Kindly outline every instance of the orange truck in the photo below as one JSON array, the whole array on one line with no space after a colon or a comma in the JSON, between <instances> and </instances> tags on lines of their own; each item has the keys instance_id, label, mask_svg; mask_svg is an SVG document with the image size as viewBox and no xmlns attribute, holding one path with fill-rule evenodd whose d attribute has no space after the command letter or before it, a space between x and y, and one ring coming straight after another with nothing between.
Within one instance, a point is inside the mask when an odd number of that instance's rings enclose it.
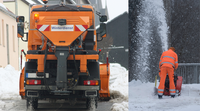
<instances>
[{"instance_id":1,"label":"orange truck","mask_svg":"<svg viewBox=\"0 0 200 111\"><path fill-rule=\"evenodd\" d=\"M97 50L97 42L100 41L99 39L106 37L106 26L107 16L103 15L99 15L100 25L100 29L97 33L95 26L95 10L92 6L88 5L71 5L62 3L57 5L50 5L46 4L42 5L36 5L30 6L30 18L29 29L28 33L25 33L24 32L24 16L17 16L16 20L18 24L18 37L24 41L28 42L28 52L21 51L25 54L26 59L25 66L22 70L20 77L20 95L22 98L27 100L27 108L31 107L35 109L38 107L38 101L46 99L53 100L63 99L68 100L72 102L79 100L84 100L86 103L86 108L90 109L95 107L97 107L98 99L110 97L109 88L109 78L110 74L109 63L105 64L99 64L98 60L100 51ZM26 40L24 40L24 34L26 34Z\"/></svg>"}]
</instances>

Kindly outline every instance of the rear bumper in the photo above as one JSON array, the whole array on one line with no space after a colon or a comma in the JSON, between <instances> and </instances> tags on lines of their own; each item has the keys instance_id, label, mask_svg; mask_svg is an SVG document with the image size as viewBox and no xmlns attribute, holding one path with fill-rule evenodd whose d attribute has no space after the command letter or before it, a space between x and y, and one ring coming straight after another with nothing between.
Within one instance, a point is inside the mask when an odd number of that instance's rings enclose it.
<instances>
[{"instance_id":1,"label":"rear bumper","mask_svg":"<svg viewBox=\"0 0 200 111\"><path fill-rule=\"evenodd\" d=\"M94 90L92 91L96 90L100 90L100 87L98 86L89 86L79 85L73 88L69 88L66 90ZM25 90L46 90L48 89L44 86L46 85L26 85L25 88ZM51 90L56 90L56 86L54 86L50 85L49 88Z\"/></svg>"}]
</instances>

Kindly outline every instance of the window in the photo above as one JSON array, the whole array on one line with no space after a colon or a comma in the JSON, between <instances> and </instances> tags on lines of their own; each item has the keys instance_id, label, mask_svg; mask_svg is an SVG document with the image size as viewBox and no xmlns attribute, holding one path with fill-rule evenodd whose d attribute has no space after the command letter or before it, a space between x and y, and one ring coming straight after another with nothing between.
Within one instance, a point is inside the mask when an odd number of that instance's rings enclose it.
<instances>
[{"instance_id":1,"label":"window","mask_svg":"<svg viewBox=\"0 0 200 111\"><path fill-rule=\"evenodd\" d=\"M5 41L4 38L5 40L4 28L4 20L2 20L2 43L5 48Z\"/></svg>"},{"instance_id":2,"label":"window","mask_svg":"<svg viewBox=\"0 0 200 111\"><path fill-rule=\"evenodd\" d=\"M13 35L12 33L13 39L13 50L15 53L15 33L14 26L12 26L12 31Z\"/></svg>"},{"instance_id":3,"label":"window","mask_svg":"<svg viewBox=\"0 0 200 111\"><path fill-rule=\"evenodd\" d=\"M7 52L8 64L10 64L10 58L9 54L10 56L9 47L9 26L10 25L6 24L6 33L7 37L6 35L7 41Z\"/></svg>"},{"instance_id":4,"label":"window","mask_svg":"<svg viewBox=\"0 0 200 111\"><path fill-rule=\"evenodd\" d=\"M2 34L1 31L2 33L1 28L1 20L0 23L0 46L1 44L2 38Z\"/></svg>"}]
</instances>

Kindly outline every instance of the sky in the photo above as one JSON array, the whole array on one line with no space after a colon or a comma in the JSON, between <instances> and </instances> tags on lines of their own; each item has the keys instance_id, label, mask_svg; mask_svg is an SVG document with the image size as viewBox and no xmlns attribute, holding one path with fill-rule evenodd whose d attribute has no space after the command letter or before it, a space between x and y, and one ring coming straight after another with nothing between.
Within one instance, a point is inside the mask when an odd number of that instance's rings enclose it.
<instances>
[{"instance_id":1,"label":"sky","mask_svg":"<svg viewBox=\"0 0 200 111\"><path fill-rule=\"evenodd\" d=\"M126 10L128 13L128 0L102 0L102 4L104 8L107 2L109 17L109 19L112 19L116 17L121 14L123 14Z\"/></svg>"}]
</instances>

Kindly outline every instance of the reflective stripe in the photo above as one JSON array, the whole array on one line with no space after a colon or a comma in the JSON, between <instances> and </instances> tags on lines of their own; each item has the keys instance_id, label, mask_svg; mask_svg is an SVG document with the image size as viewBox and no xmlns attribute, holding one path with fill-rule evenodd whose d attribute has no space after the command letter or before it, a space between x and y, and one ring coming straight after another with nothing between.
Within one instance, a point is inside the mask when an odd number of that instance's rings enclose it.
<instances>
[{"instance_id":1,"label":"reflective stripe","mask_svg":"<svg viewBox=\"0 0 200 111\"><path fill-rule=\"evenodd\" d=\"M158 89L158 91L164 91L164 89Z\"/></svg>"},{"instance_id":2,"label":"reflective stripe","mask_svg":"<svg viewBox=\"0 0 200 111\"><path fill-rule=\"evenodd\" d=\"M174 60L175 60L173 57L169 56L163 56L163 58L168 57L166 58L170 58Z\"/></svg>"},{"instance_id":3,"label":"reflective stripe","mask_svg":"<svg viewBox=\"0 0 200 111\"><path fill-rule=\"evenodd\" d=\"M162 61L161 59L160 61Z\"/></svg>"},{"instance_id":4,"label":"reflective stripe","mask_svg":"<svg viewBox=\"0 0 200 111\"><path fill-rule=\"evenodd\" d=\"M162 62L161 65L165 63L170 64L174 66L174 64L170 62Z\"/></svg>"},{"instance_id":5,"label":"reflective stripe","mask_svg":"<svg viewBox=\"0 0 200 111\"><path fill-rule=\"evenodd\" d=\"M162 96L163 94L164 93L159 93L157 94Z\"/></svg>"},{"instance_id":6,"label":"reflective stripe","mask_svg":"<svg viewBox=\"0 0 200 111\"><path fill-rule=\"evenodd\" d=\"M170 89L170 91L175 91L175 89Z\"/></svg>"},{"instance_id":7,"label":"reflective stripe","mask_svg":"<svg viewBox=\"0 0 200 111\"><path fill-rule=\"evenodd\" d=\"M175 93L170 93L171 95L175 95Z\"/></svg>"},{"instance_id":8,"label":"reflective stripe","mask_svg":"<svg viewBox=\"0 0 200 111\"><path fill-rule=\"evenodd\" d=\"M174 63L179 63L177 62L176 62Z\"/></svg>"}]
</instances>

